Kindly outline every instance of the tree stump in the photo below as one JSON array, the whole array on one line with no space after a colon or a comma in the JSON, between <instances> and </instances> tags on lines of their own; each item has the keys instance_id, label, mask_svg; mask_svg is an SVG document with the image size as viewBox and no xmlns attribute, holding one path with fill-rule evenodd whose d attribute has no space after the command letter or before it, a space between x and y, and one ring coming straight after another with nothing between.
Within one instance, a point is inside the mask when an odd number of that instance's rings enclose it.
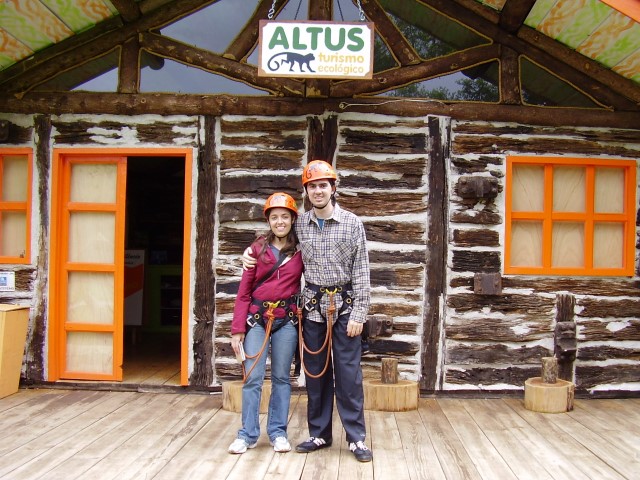
<instances>
[{"instance_id":1,"label":"tree stump","mask_svg":"<svg viewBox=\"0 0 640 480\"><path fill-rule=\"evenodd\" d=\"M227 381L222 384L223 401L222 406L223 409L232 412L241 413L242 409L242 392L243 382L239 380L237 381ZM259 413L263 414L267 413L269 401L271 393L271 381L265 380L263 385Z\"/></svg>"},{"instance_id":2,"label":"tree stump","mask_svg":"<svg viewBox=\"0 0 640 480\"><path fill-rule=\"evenodd\" d=\"M541 377L534 377L526 380L525 385L524 405L526 409L543 413L563 413L572 410L575 390L575 384L558 378L554 384L544 383Z\"/></svg>"},{"instance_id":3,"label":"tree stump","mask_svg":"<svg viewBox=\"0 0 640 480\"><path fill-rule=\"evenodd\" d=\"M398 380L398 360L394 358L383 358L381 368L381 380L366 379L363 384L365 403L364 409L395 412L413 410L417 409L418 405L419 391L417 382L406 380Z\"/></svg>"}]
</instances>

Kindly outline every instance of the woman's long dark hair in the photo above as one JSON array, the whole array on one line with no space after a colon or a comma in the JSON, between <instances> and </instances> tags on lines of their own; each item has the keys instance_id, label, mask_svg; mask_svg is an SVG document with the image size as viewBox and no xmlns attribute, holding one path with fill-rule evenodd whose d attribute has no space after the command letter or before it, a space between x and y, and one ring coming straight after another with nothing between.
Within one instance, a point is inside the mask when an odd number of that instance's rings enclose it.
<instances>
[{"instance_id":1,"label":"woman's long dark hair","mask_svg":"<svg viewBox=\"0 0 640 480\"><path fill-rule=\"evenodd\" d=\"M296 216L292 214L292 224L290 232L287 234L284 247L280 251L281 254L292 255L297 251L297 247L299 242L294 227ZM263 258L264 254L276 237L271 228L268 232L260 236L263 240L263 244L258 256L259 258Z\"/></svg>"}]
</instances>

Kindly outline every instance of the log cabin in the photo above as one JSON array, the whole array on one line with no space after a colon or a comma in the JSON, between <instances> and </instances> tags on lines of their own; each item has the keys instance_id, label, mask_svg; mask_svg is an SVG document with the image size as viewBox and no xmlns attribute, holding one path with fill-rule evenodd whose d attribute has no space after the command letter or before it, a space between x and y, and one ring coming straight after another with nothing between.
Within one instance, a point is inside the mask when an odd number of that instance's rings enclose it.
<instances>
[{"instance_id":1,"label":"log cabin","mask_svg":"<svg viewBox=\"0 0 640 480\"><path fill-rule=\"evenodd\" d=\"M30 317L21 376L23 384L55 384L62 381L122 382L129 344L148 341L178 355L181 389L213 389L242 374L230 348L230 320L242 268L238 257L264 225L261 204L277 189L303 199L300 174L306 162L320 157L332 163L339 173L338 202L361 217L366 227L371 268L372 302L368 317L369 351L362 359L365 376L378 375L382 357L397 358L400 378L417 381L422 393L521 393L526 379L539 375L541 357L557 356L561 378L575 382L577 394L597 396L637 395L640 390L640 224L638 167L640 163L640 7L632 0L559 1L555 0L120 0L71 1L66 9L48 0L0 3L0 193L0 277L10 284L0 290L0 303L29 305ZM260 75L258 66L259 24L264 21L368 23L375 33L372 76L358 79Z\"/></svg>"}]
</instances>

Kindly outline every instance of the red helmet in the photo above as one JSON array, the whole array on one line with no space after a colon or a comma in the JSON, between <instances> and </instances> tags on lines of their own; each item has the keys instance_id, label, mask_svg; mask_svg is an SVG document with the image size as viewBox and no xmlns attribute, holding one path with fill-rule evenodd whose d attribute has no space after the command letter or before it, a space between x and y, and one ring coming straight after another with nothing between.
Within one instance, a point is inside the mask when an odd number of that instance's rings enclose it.
<instances>
[{"instance_id":1,"label":"red helmet","mask_svg":"<svg viewBox=\"0 0 640 480\"><path fill-rule=\"evenodd\" d=\"M277 192L268 197L265 203L263 211L266 218L269 209L277 207L285 208L291 211L296 217L298 212L296 201L291 196L286 193L282 192Z\"/></svg>"},{"instance_id":2,"label":"red helmet","mask_svg":"<svg viewBox=\"0 0 640 480\"><path fill-rule=\"evenodd\" d=\"M336 172L330 164L323 160L313 160L304 167L302 175L302 183L304 187L309 182L324 179L336 180L337 176Z\"/></svg>"}]
</instances>

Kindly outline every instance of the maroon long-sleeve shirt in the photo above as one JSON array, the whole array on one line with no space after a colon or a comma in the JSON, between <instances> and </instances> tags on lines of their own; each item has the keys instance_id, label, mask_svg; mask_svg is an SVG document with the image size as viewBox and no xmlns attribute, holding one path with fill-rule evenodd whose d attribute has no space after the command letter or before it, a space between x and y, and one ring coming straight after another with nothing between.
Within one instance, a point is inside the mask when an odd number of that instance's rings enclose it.
<instances>
[{"instance_id":1,"label":"maroon long-sleeve shirt","mask_svg":"<svg viewBox=\"0 0 640 480\"><path fill-rule=\"evenodd\" d=\"M231 330L232 334L246 332L246 322L248 314L256 313L260 307L251 304L252 298L257 300L274 302L278 300L285 300L300 292L301 277L303 270L302 255L298 250L289 260L279 266L275 272L254 291L255 285L259 280L269 272L277 260L271 249L267 248L263 256L258 257L265 239L259 239L251 245L253 257L257 258L257 263L255 268L244 271L241 279L235 304ZM274 310L275 318L281 318L286 315L286 311L279 307Z\"/></svg>"}]
</instances>

